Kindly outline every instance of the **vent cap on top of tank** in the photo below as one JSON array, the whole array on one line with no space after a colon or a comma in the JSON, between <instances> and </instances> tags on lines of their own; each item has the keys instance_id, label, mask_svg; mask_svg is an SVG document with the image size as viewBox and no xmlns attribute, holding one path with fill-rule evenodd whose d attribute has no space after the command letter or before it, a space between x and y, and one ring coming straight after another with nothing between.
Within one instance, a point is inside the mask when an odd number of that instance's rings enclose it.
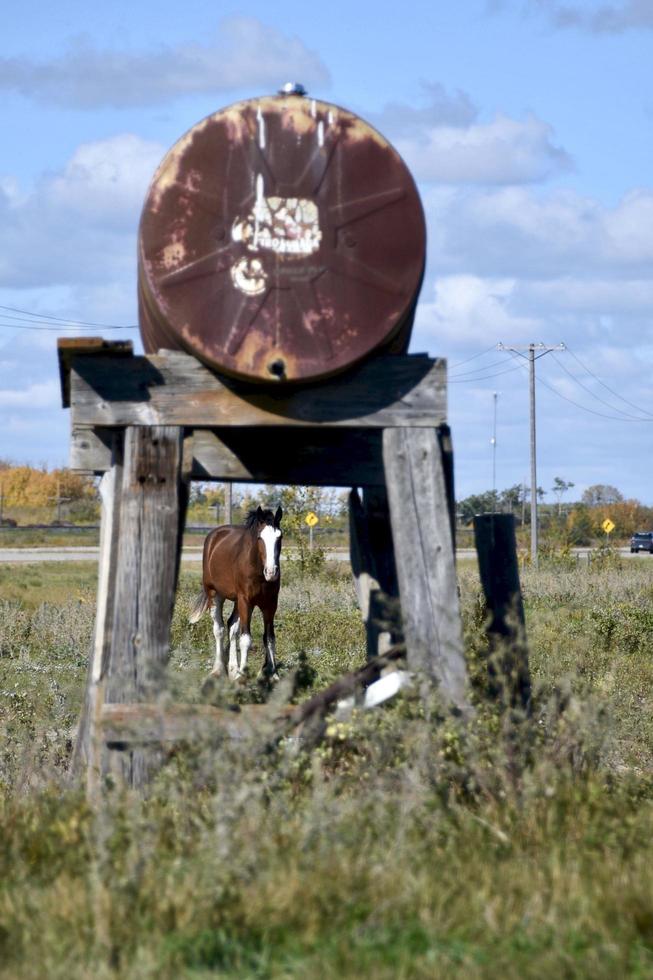
<instances>
[{"instance_id":1,"label":"vent cap on top of tank","mask_svg":"<svg viewBox=\"0 0 653 980\"><path fill-rule=\"evenodd\" d=\"M292 82L288 81L278 91L278 95L290 95L305 96L307 95L307 91L304 85L299 82Z\"/></svg>"}]
</instances>

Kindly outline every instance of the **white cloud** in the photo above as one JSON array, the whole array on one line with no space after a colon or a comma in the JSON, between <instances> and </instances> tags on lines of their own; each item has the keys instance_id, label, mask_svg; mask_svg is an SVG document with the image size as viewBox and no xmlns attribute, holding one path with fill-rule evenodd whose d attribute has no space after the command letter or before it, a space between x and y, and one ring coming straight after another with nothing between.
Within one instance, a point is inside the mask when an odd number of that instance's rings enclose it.
<instances>
[{"instance_id":1,"label":"white cloud","mask_svg":"<svg viewBox=\"0 0 653 980\"><path fill-rule=\"evenodd\" d=\"M279 83L291 77L300 79L306 84L323 86L329 84L329 74L324 62L297 37L288 35L252 17L239 16L225 19L221 24L215 40L208 43L188 42L147 52L131 52L98 49L85 37L75 39L64 56L47 61L36 62L26 57L0 58L0 90L13 91L40 102L81 109L165 104L172 99L194 94L226 91L244 87L254 90L276 89Z\"/></svg>"},{"instance_id":2,"label":"white cloud","mask_svg":"<svg viewBox=\"0 0 653 980\"><path fill-rule=\"evenodd\" d=\"M568 190L558 190L544 195L522 187L508 187L489 191L466 190L446 195L426 196L429 224L438 230L431 243L431 261L434 268L450 272L469 272L484 276L544 279L576 276L580 278L643 279L650 275L650 265L653 260L653 191L645 189L631 192L613 208L606 208L597 201Z\"/></svg>"},{"instance_id":3,"label":"white cloud","mask_svg":"<svg viewBox=\"0 0 653 980\"><path fill-rule=\"evenodd\" d=\"M424 300L419 306L415 329L415 343L418 347L425 344L435 351L462 349L474 345L485 347L502 339L515 340L522 338L532 339L533 334L539 331L541 324L538 318L528 313L516 314L510 310L510 301L516 285L515 280L483 278L470 275L454 275L437 278L434 284L433 298Z\"/></svg>"},{"instance_id":4,"label":"white cloud","mask_svg":"<svg viewBox=\"0 0 653 980\"><path fill-rule=\"evenodd\" d=\"M61 403L60 387L56 380L49 380L42 382L34 383L25 388L15 389L16 388L0 389L0 408L25 408L30 409L59 408Z\"/></svg>"},{"instance_id":5,"label":"white cloud","mask_svg":"<svg viewBox=\"0 0 653 980\"><path fill-rule=\"evenodd\" d=\"M422 82L423 94L426 98L426 105L399 103L387 103L380 113L368 115L369 120L384 134L390 135L393 139L418 136L437 126L447 126L460 127L469 126L478 117L478 110L467 93L458 89L452 96L440 83Z\"/></svg>"},{"instance_id":6,"label":"white cloud","mask_svg":"<svg viewBox=\"0 0 653 980\"><path fill-rule=\"evenodd\" d=\"M488 123L475 123L464 127L448 125L432 127L411 138L402 137L396 141L396 146L418 180L457 184L520 184L541 181L572 168L571 158L564 150L554 144L552 128L532 115L521 121L500 115Z\"/></svg>"},{"instance_id":7,"label":"white cloud","mask_svg":"<svg viewBox=\"0 0 653 980\"><path fill-rule=\"evenodd\" d=\"M164 153L163 146L130 134L125 134L79 146L61 172L42 178L30 193L9 195L0 188L0 217L2 241L0 253L0 285L6 287L40 287L60 284L103 283L133 278L135 261L135 238L139 215L148 185Z\"/></svg>"},{"instance_id":8,"label":"white cloud","mask_svg":"<svg viewBox=\"0 0 653 980\"><path fill-rule=\"evenodd\" d=\"M528 0L528 6L536 11L544 13L556 28L576 28L597 34L613 34L640 29L653 30L653 0L622 0L622 2L587 6L579 3L562 3L557 0Z\"/></svg>"}]
</instances>

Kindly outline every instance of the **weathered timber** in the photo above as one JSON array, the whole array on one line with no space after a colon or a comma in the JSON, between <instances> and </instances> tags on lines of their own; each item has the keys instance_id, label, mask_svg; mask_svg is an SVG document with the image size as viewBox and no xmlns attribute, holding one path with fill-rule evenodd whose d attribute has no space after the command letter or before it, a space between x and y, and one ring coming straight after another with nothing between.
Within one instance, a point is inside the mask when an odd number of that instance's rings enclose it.
<instances>
[{"instance_id":1,"label":"weathered timber","mask_svg":"<svg viewBox=\"0 0 653 980\"><path fill-rule=\"evenodd\" d=\"M228 481L325 486L382 485L384 481L381 430L364 430L321 428L270 427L265 429L265 438L257 427L219 429L193 429L190 477L202 481L215 480ZM71 439L70 467L75 470L90 473L103 473L111 464L110 444L112 429L74 426Z\"/></svg>"},{"instance_id":2,"label":"weathered timber","mask_svg":"<svg viewBox=\"0 0 653 980\"><path fill-rule=\"evenodd\" d=\"M396 564L401 599L403 627L409 667L424 671L437 681L444 700L465 712L469 710L466 692L467 674L463 653L462 632L444 465L439 441L434 430L407 427L385 430L383 436L384 460Z\"/></svg>"},{"instance_id":3,"label":"weathered timber","mask_svg":"<svg viewBox=\"0 0 653 980\"><path fill-rule=\"evenodd\" d=\"M110 653L105 691L107 703L124 703L155 700L165 688L164 673L169 651L169 633L179 561L181 536L186 500L181 478L183 431L180 427L128 427L125 434L123 475L119 503L119 519L114 531L118 536L115 564L115 595L111 618L104 625L109 637ZM128 763L121 766L124 777L134 786L143 785L155 761L135 751Z\"/></svg>"},{"instance_id":4,"label":"weathered timber","mask_svg":"<svg viewBox=\"0 0 653 980\"><path fill-rule=\"evenodd\" d=\"M100 483L100 494L102 505L95 626L89 661L86 689L70 766L71 775L76 779L85 770L87 781L87 792L90 799L96 799L103 765L103 751L102 734L98 727L98 719L104 699L104 692L110 653L110 633L106 625L113 621L114 615L116 558L119 535L119 503L123 469L122 458L122 440L119 432L114 432L113 438L111 467L104 475Z\"/></svg>"},{"instance_id":5,"label":"weathered timber","mask_svg":"<svg viewBox=\"0 0 653 980\"><path fill-rule=\"evenodd\" d=\"M438 440L442 456L443 471L452 539L455 557L456 543L456 522L455 518L456 510L454 478L454 470L453 447L450 428L446 423L437 427Z\"/></svg>"},{"instance_id":6,"label":"weathered timber","mask_svg":"<svg viewBox=\"0 0 653 980\"><path fill-rule=\"evenodd\" d=\"M506 706L530 709L531 686L523 604L520 584L513 514L491 514L474 516L474 530L481 582L489 615L486 629L490 645L489 670L491 691Z\"/></svg>"},{"instance_id":7,"label":"weathered timber","mask_svg":"<svg viewBox=\"0 0 653 980\"><path fill-rule=\"evenodd\" d=\"M304 389L247 387L225 378L219 378L194 358L179 352L163 352L149 357L118 358L81 355L73 359L70 374L70 399L73 425L104 426L149 425L177 425L189 427L262 426L318 426L380 428L398 425L430 426L446 418L445 362L418 355L378 357L335 379Z\"/></svg>"},{"instance_id":8,"label":"weathered timber","mask_svg":"<svg viewBox=\"0 0 653 980\"><path fill-rule=\"evenodd\" d=\"M359 605L366 628L367 652L368 658L382 654L401 637L401 621L398 597L399 593L392 544L387 494L384 486L364 490L362 500L356 488L350 492L349 503L350 553L352 569Z\"/></svg>"},{"instance_id":9,"label":"weathered timber","mask_svg":"<svg viewBox=\"0 0 653 980\"><path fill-rule=\"evenodd\" d=\"M272 714L266 705L247 706L237 712L201 704L181 704L133 703L128 704L104 704L101 714L101 723L104 739L109 747L116 750L128 750L140 745L164 744L201 741L211 739L244 739L260 733L265 721L276 722L283 721L295 708L279 709Z\"/></svg>"},{"instance_id":10,"label":"weathered timber","mask_svg":"<svg viewBox=\"0 0 653 980\"><path fill-rule=\"evenodd\" d=\"M93 474L103 474L111 468L113 435L120 430L108 428L72 425L69 458L69 468L78 472Z\"/></svg>"},{"instance_id":11,"label":"weathered timber","mask_svg":"<svg viewBox=\"0 0 653 980\"><path fill-rule=\"evenodd\" d=\"M310 735L311 741L323 734L321 724L328 713L335 708L341 699L364 690L390 668L406 656L403 647L396 647L356 670L342 676L326 688L299 705L244 705L235 710L219 709L210 705L192 704L133 703L129 704L103 704L99 720L105 740L112 749L128 751L137 746L226 739L240 740L255 737L273 741L292 734Z\"/></svg>"},{"instance_id":12,"label":"weathered timber","mask_svg":"<svg viewBox=\"0 0 653 980\"><path fill-rule=\"evenodd\" d=\"M193 477L201 480L216 479L306 485L351 486L352 482L372 485L383 482L381 430L367 430L320 428L271 427L264 429L244 428L194 429Z\"/></svg>"},{"instance_id":13,"label":"weathered timber","mask_svg":"<svg viewBox=\"0 0 653 980\"><path fill-rule=\"evenodd\" d=\"M133 345L131 341L107 341L101 338L91 337L76 338L67 337L58 339L57 343L60 379L62 396L62 404L64 408L70 407L70 371L73 358L80 355L120 358L133 356Z\"/></svg>"}]
</instances>

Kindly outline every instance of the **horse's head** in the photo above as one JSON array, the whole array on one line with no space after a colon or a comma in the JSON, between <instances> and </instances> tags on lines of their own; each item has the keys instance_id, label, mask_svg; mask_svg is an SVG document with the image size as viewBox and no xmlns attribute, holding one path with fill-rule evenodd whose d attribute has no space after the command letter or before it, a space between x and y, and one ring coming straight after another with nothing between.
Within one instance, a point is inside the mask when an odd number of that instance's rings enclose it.
<instances>
[{"instance_id":1,"label":"horse's head","mask_svg":"<svg viewBox=\"0 0 653 980\"><path fill-rule=\"evenodd\" d=\"M280 526L282 515L282 508L279 506L274 514L269 510L264 510L259 506L256 512L259 548L263 564L263 573L266 581L273 582L279 579L280 573L280 556L282 540L282 532Z\"/></svg>"}]
</instances>

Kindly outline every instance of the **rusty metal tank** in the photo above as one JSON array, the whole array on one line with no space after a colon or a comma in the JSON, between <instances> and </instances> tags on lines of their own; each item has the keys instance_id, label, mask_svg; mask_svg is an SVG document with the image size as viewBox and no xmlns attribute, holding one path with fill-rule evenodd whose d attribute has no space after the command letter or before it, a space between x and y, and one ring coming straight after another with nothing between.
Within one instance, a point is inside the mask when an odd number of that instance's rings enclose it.
<instances>
[{"instance_id":1,"label":"rusty metal tank","mask_svg":"<svg viewBox=\"0 0 653 980\"><path fill-rule=\"evenodd\" d=\"M412 177L397 151L372 127L347 110L294 92L240 102L213 114L189 130L168 152L154 177L145 201L139 232L138 284L141 333L147 353L162 348L186 350L217 371L251 382L308 382L341 372L377 349L400 351L407 346L425 261L425 223L421 203Z\"/></svg>"}]
</instances>

